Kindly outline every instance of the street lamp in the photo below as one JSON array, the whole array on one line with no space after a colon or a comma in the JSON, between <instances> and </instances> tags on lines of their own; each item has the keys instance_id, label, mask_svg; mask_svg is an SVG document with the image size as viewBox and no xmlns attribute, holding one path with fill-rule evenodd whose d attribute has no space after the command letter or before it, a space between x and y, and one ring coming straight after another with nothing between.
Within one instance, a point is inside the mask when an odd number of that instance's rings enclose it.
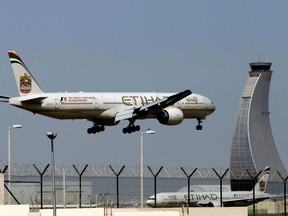
<instances>
[{"instance_id":1,"label":"street lamp","mask_svg":"<svg viewBox=\"0 0 288 216\"><path fill-rule=\"evenodd\" d=\"M22 125L18 124L14 124L16 125L10 126L8 128L8 182L9 180L8 187L9 191L11 191L11 183L10 185L11 177L11 129L23 128L22 127ZM10 195L8 200L9 206L11 203L11 201L10 197L11 197Z\"/></svg>"},{"instance_id":2,"label":"street lamp","mask_svg":"<svg viewBox=\"0 0 288 216\"><path fill-rule=\"evenodd\" d=\"M53 216L56 216L56 201L55 180L55 170L54 155L54 151L53 140L57 137L57 133L55 132L49 132L48 131L47 136L51 141L51 157L52 173L52 189L53 205Z\"/></svg>"},{"instance_id":3,"label":"street lamp","mask_svg":"<svg viewBox=\"0 0 288 216\"><path fill-rule=\"evenodd\" d=\"M143 144L144 138L143 140L144 134L149 134L147 135L154 134L155 134L155 131L149 129L145 132L141 132L141 156L140 167L140 171L141 187L140 185L141 191L141 208L143 208L143 199L144 189L143 185L144 186L143 182L144 172L144 167L143 160L144 162L143 148Z\"/></svg>"}]
</instances>

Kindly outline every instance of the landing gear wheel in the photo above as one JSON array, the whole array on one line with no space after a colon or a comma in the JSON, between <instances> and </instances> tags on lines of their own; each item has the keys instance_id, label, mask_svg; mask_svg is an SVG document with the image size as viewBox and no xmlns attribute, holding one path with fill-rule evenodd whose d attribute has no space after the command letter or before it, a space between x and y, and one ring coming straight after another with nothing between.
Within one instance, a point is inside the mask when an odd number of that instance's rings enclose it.
<instances>
[{"instance_id":1,"label":"landing gear wheel","mask_svg":"<svg viewBox=\"0 0 288 216\"><path fill-rule=\"evenodd\" d=\"M130 122L128 126L127 127L122 129L122 131L125 135L126 133L130 134L140 130L140 126L138 125L134 125L134 120L129 120Z\"/></svg>"},{"instance_id":2,"label":"landing gear wheel","mask_svg":"<svg viewBox=\"0 0 288 216\"><path fill-rule=\"evenodd\" d=\"M96 124L95 122L94 125L90 128L87 129L87 133L89 134L93 134L91 133L95 134L101 132L103 132L105 130L105 126Z\"/></svg>"},{"instance_id":3,"label":"landing gear wheel","mask_svg":"<svg viewBox=\"0 0 288 216\"><path fill-rule=\"evenodd\" d=\"M196 130L202 130L203 126L201 125L202 121L200 118L197 118L198 122L198 125L196 126Z\"/></svg>"},{"instance_id":4,"label":"landing gear wheel","mask_svg":"<svg viewBox=\"0 0 288 216\"><path fill-rule=\"evenodd\" d=\"M105 128L102 124L100 127L100 131L102 132L106 129Z\"/></svg>"}]
</instances>

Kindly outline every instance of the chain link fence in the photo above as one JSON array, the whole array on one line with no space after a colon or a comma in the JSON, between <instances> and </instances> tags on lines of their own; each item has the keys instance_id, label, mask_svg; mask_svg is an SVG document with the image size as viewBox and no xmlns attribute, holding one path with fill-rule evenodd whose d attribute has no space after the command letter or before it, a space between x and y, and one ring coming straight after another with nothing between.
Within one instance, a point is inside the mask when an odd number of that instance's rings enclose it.
<instances>
[{"instance_id":1,"label":"chain link fence","mask_svg":"<svg viewBox=\"0 0 288 216\"><path fill-rule=\"evenodd\" d=\"M74 164L70 166L55 166L56 184L56 202L58 207L98 207L106 205L115 206L118 198L119 202L119 207L140 207L140 166L106 165L100 165ZM48 164L12 164L11 169L11 182L8 181L8 174L6 169L5 176L5 186L7 186L5 193L5 204L11 203L12 204L29 204L32 209L47 208L52 207L52 185L51 166ZM230 185L230 178L234 178L233 173L226 168L203 168L181 167L176 167L144 166L144 200L154 194L154 174L161 170L157 176L157 193L162 192L169 192L181 190L187 190L187 181L190 174L190 185L215 185L214 190L220 187L220 176L223 185ZM284 172L281 176L276 171L270 174L268 186L268 191L274 193L283 193L283 176L286 177ZM252 179L247 170L243 170L243 174L240 179ZM0 160L0 170L5 172L6 162ZM117 198L117 189L116 174L119 174L118 191L119 193ZM9 187L12 194L9 194ZM222 188L226 190L227 186Z\"/></svg>"}]
</instances>

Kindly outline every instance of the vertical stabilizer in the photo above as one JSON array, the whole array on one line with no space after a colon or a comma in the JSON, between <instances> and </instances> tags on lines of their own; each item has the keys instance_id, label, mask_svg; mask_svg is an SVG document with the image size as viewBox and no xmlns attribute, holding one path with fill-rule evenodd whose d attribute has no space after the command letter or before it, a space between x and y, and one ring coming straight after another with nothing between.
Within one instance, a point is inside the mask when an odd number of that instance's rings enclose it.
<instances>
[{"instance_id":1,"label":"vertical stabilizer","mask_svg":"<svg viewBox=\"0 0 288 216\"><path fill-rule=\"evenodd\" d=\"M260 192L264 193L266 192L267 184L269 178L270 172L270 168L271 167L267 166L262 173L262 175L260 179L258 181L255 186L255 192Z\"/></svg>"},{"instance_id":2,"label":"vertical stabilizer","mask_svg":"<svg viewBox=\"0 0 288 216\"><path fill-rule=\"evenodd\" d=\"M24 63L15 51L9 51L8 53L12 67L16 82L17 87L19 92L19 95L22 96L40 93L43 93L43 91L34 78Z\"/></svg>"}]
</instances>

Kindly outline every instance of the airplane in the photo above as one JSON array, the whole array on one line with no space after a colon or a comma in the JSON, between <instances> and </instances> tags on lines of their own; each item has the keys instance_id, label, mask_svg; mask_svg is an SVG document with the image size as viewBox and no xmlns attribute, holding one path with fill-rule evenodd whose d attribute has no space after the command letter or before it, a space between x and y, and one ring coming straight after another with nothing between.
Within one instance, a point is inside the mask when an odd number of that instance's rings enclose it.
<instances>
[{"instance_id":1,"label":"airplane","mask_svg":"<svg viewBox=\"0 0 288 216\"><path fill-rule=\"evenodd\" d=\"M190 191L190 207L221 207L220 192L221 191L198 192ZM237 206L247 206L253 204L253 191L228 191L222 191L222 206L226 207ZM156 207L180 207L184 205L188 205L188 192L163 192L156 194ZM262 175L255 185L255 203L274 197L278 197L281 195L272 195L266 192L267 183L269 176L271 167L267 166L262 173ZM146 202L147 206L151 207L155 207L155 195L151 195Z\"/></svg>"},{"instance_id":2,"label":"airplane","mask_svg":"<svg viewBox=\"0 0 288 216\"><path fill-rule=\"evenodd\" d=\"M177 93L133 92L77 92L71 92L49 93L44 92L33 76L19 56L15 51L9 51L8 53L19 93L19 97L0 96L1 102L7 102L11 105L31 112L49 117L63 120L68 119L72 120L79 119L85 119L93 122L93 126L87 129L87 134L93 134L101 132L105 130L105 126L112 126L116 125L123 120L128 120L130 124L121 131L125 134L129 134L140 130L140 126L134 124L137 119L157 119L161 124L168 125L178 125L185 119L197 119L198 123L196 127L197 130L202 130L202 120L215 111L215 107L212 101L208 98L199 94L192 93L191 90L185 90Z\"/></svg>"}]
</instances>

